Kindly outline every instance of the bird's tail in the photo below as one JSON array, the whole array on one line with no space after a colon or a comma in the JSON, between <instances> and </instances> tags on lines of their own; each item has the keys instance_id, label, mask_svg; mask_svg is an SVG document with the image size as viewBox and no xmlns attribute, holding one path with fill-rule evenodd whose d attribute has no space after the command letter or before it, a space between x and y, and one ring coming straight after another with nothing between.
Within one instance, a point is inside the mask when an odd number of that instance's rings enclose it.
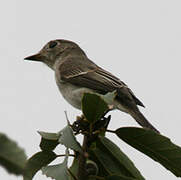
<instances>
[{"instance_id":1,"label":"bird's tail","mask_svg":"<svg viewBox=\"0 0 181 180\"><path fill-rule=\"evenodd\" d=\"M129 114L137 121L138 125L139 123L142 127L150 129L158 133L161 133L150 123L149 122L140 111L135 111L137 112L133 112Z\"/></svg>"}]
</instances>

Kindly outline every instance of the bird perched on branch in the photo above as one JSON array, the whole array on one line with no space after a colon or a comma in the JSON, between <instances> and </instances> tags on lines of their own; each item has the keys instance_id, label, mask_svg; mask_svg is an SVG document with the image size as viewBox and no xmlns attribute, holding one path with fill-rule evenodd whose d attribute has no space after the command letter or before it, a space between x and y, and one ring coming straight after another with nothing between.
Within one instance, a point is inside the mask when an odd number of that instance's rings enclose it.
<instances>
[{"instance_id":1,"label":"bird perched on branch","mask_svg":"<svg viewBox=\"0 0 181 180\"><path fill-rule=\"evenodd\" d=\"M49 66L51 69L55 71L56 82L63 97L73 106L78 109L81 109L81 101L82 97L85 92L94 93L105 94L112 91L117 90L117 95L114 102L114 108L118 109L131 115L137 122L139 124L145 128L151 129L159 133L159 132L144 116L140 111L137 106L144 106L142 102L135 96L131 90L126 84L116 77L111 73L103 69L97 65L88 58L83 50L75 43L67 40L57 39L49 42L36 54L25 58L25 60L29 60L38 61L42 62Z\"/></svg>"}]
</instances>

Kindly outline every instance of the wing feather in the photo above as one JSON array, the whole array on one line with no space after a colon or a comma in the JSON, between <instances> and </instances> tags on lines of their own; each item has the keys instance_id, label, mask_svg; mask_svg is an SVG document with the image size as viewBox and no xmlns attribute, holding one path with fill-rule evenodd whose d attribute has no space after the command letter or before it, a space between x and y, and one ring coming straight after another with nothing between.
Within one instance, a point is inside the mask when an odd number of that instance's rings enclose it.
<instances>
[{"instance_id":1,"label":"wing feather","mask_svg":"<svg viewBox=\"0 0 181 180\"><path fill-rule=\"evenodd\" d=\"M71 83L78 86L81 86L96 90L98 93L105 94L108 92L113 92L111 91L117 90L118 93L117 98L121 103L136 104L144 107L143 103L138 99L136 97L133 93L127 86L126 84L110 73L101 68L96 65L91 61L83 61L85 60L81 58L83 57L72 57L60 64L59 69L61 80Z\"/></svg>"}]
</instances>

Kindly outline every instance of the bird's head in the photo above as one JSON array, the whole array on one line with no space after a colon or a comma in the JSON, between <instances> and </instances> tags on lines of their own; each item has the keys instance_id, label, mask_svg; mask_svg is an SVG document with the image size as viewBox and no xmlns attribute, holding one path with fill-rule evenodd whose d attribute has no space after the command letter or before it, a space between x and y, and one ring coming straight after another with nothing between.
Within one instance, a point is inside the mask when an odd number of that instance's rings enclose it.
<instances>
[{"instance_id":1,"label":"bird's head","mask_svg":"<svg viewBox=\"0 0 181 180\"><path fill-rule=\"evenodd\" d=\"M59 59L59 60L63 57L68 56L71 52L82 51L83 54L83 52L77 44L71 41L59 39L57 40L53 40L47 43L38 53L28 57L24 58L26 60L39 61L44 63L49 66L49 67L53 69L53 67L57 59Z\"/></svg>"}]
</instances>

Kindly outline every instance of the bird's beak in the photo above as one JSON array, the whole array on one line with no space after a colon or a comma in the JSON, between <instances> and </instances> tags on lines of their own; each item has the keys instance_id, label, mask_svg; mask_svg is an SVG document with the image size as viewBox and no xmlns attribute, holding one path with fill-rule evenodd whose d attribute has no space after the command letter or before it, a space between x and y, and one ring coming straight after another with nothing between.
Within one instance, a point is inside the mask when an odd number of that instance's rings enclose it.
<instances>
[{"instance_id":1,"label":"bird's beak","mask_svg":"<svg viewBox=\"0 0 181 180\"><path fill-rule=\"evenodd\" d=\"M29 56L24 58L24 60L38 61L43 61L44 57L39 53L31 56Z\"/></svg>"}]
</instances>

